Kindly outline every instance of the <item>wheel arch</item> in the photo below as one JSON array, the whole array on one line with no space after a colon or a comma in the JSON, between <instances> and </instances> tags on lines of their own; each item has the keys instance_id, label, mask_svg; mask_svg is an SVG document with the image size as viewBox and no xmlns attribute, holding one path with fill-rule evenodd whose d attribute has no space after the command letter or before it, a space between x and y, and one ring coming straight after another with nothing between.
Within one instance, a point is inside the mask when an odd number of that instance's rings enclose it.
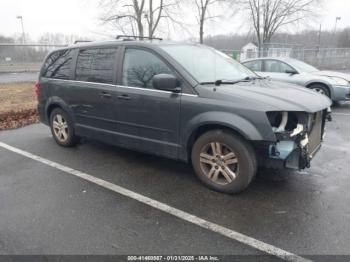
<instances>
[{"instance_id":1,"label":"wheel arch","mask_svg":"<svg viewBox=\"0 0 350 262\"><path fill-rule=\"evenodd\" d=\"M182 145L184 150L180 154L180 159L188 161L190 158L192 147L198 137L207 132L211 130L221 129L222 130L226 130L232 133L248 142L258 140L264 140L262 135L254 125L247 120L243 118L233 114L223 113L214 114L207 115L207 117L202 116L198 116L197 119L196 124L193 124L193 121L189 121L192 127L191 129L185 128L183 132L183 139ZM203 119L207 119L204 122Z\"/></svg>"},{"instance_id":2,"label":"wheel arch","mask_svg":"<svg viewBox=\"0 0 350 262\"><path fill-rule=\"evenodd\" d=\"M70 117L74 120L76 120L72 117L74 116L72 111L69 107L61 98L57 97L53 97L51 98L50 98L46 105L45 111L45 115L49 124L50 120L50 116L52 112L55 108L60 108L69 114Z\"/></svg>"},{"instance_id":3,"label":"wheel arch","mask_svg":"<svg viewBox=\"0 0 350 262\"><path fill-rule=\"evenodd\" d=\"M186 148L188 158L190 158L191 154L192 148L196 140L202 135L210 131L215 130L221 130L230 132L244 140L249 142L249 141L246 136L236 129L224 124L220 123L214 123L210 124L204 124L199 126L195 129L193 131L187 141Z\"/></svg>"},{"instance_id":4,"label":"wheel arch","mask_svg":"<svg viewBox=\"0 0 350 262\"><path fill-rule=\"evenodd\" d=\"M315 85L320 85L326 88L328 91L330 95L331 98L333 95L332 89L331 89L329 85L323 82L318 81L314 81L309 83L305 86L308 88L310 88Z\"/></svg>"}]
</instances>

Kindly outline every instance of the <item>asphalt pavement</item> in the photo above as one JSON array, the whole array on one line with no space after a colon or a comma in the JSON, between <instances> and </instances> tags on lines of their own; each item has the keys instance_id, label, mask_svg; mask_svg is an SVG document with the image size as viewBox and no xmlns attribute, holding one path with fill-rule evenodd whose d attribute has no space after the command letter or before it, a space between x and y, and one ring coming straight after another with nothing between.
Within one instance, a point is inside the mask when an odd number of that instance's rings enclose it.
<instances>
[{"instance_id":1,"label":"asphalt pavement","mask_svg":"<svg viewBox=\"0 0 350 262\"><path fill-rule=\"evenodd\" d=\"M310 255L350 255L350 139L350 103L345 103L334 108L333 122L328 123L326 139L322 148L312 163L312 168L288 177L281 181L272 181L260 173L247 190L240 195L226 195L210 191L197 180L190 166L183 163L130 151L84 139L77 147L68 149L57 146L51 136L48 127L38 124L15 130L0 132L0 141L14 147L104 180L226 228L287 251L306 257ZM72 175L24 156L0 147L0 254L199 254L264 255L264 253L251 246L240 243L210 230L199 227L184 220Z\"/></svg>"}]
</instances>

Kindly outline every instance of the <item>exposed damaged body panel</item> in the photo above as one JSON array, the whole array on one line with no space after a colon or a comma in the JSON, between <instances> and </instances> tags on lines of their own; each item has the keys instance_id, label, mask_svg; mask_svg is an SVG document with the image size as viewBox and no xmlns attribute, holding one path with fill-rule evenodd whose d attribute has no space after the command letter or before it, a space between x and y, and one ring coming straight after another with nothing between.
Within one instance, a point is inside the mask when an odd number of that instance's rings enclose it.
<instances>
[{"instance_id":1,"label":"exposed damaged body panel","mask_svg":"<svg viewBox=\"0 0 350 262\"><path fill-rule=\"evenodd\" d=\"M327 110L314 113L296 112L270 112L267 114L273 130L276 136L276 142L269 145L268 152L268 157L272 159L279 160L283 162L284 167L296 169L303 169L310 166L310 161L321 146L324 133L325 122L328 114Z\"/></svg>"}]
</instances>

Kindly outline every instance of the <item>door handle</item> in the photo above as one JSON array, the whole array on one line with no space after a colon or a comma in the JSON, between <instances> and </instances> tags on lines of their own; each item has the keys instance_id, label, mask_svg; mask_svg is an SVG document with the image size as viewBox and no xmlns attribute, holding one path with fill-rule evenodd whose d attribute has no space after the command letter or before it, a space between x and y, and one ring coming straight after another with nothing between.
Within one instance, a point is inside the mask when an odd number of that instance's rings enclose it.
<instances>
[{"instance_id":1,"label":"door handle","mask_svg":"<svg viewBox=\"0 0 350 262\"><path fill-rule=\"evenodd\" d=\"M106 92L102 92L98 95L102 98L111 98L112 96L112 95Z\"/></svg>"},{"instance_id":2,"label":"door handle","mask_svg":"<svg viewBox=\"0 0 350 262\"><path fill-rule=\"evenodd\" d=\"M129 95L125 94L121 95L120 95L116 98L123 100L130 100L131 98Z\"/></svg>"}]
</instances>

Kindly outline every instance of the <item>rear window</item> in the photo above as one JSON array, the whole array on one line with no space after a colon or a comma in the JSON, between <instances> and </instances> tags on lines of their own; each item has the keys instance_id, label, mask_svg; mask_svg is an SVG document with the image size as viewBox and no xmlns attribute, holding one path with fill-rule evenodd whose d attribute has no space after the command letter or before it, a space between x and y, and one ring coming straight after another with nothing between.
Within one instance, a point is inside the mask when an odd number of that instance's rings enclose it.
<instances>
[{"instance_id":1,"label":"rear window","mask_svg":"<svg viewBox=\"0 0 350 262\"><path fill-rule=\"evenodd\" d=\"M94 82L111 84L116 73L115 64L116 60L117 48L96 48L92 49L84 49L79 51L76 68L75 79L79 81Z\"/></svg>"},{"instance_id":2,"label":"rear window","mask_svg":"<svg viewBox=\"0 0 350 262\"><path fill-rule=\"evenodd\" d=\"M42 76L45 77L49 78L66 79L70 79L73 57L73 50L69 49L65 50L63 50L57 51L51 54L47 59L44 64L42 71Z\"/></svg>"}]
</instances>

